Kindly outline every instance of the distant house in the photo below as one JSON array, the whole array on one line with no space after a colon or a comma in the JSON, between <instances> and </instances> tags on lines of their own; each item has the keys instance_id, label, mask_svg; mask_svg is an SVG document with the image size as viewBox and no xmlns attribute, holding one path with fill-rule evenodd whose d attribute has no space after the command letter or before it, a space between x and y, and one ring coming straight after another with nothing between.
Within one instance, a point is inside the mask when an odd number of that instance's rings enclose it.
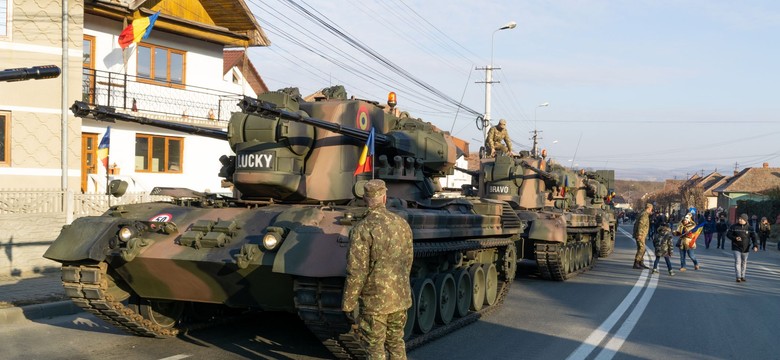
<instances>
[{"instance_id":1,"label":"distant house","mask_svg":"<svg viewBox=\"0 0 780 360\"><path fill-rule=\"evenodd\" d=\"M722 175L717 172L714 172L702 177L697 176L691 180L694 186L701 188L707 200L706 209L714 209L718 207L718 194L714 190L723 184L727 179L727 177Z\"/></svg>"},{"instance_id":2,"label":"distant house","mask_svg":"<svg viewBox=\"0 0 780 360\"><path fill-rule=\"evenodd\" d=\"M765 193L769 190L780 187L780 168L770 168L767 162L760 168L746 168L727 179L713 191L718 194L717 199L718 208L728 209L736 206L738 200L754 200L759 201L768 199Z\"/></svg>"}]
</instances>

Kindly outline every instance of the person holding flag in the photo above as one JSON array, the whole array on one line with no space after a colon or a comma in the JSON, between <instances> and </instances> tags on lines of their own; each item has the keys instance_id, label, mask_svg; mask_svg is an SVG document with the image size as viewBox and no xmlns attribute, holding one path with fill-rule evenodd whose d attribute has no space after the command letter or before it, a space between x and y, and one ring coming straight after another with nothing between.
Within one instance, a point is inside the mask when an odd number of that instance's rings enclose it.
<instances>
[{"instance_id":1,"label":"person holding flag","mask_svg":"<svg viewBox=\"0 0 780 360\"><path fill-rule=\"evenodd\" d=\"M702 231L702 227L694 222L692 218L692 213L687 213L674 233L675 236L679 236L677 246L680 250L681 262L680 272L686 272L686 255L690 257L694 264L694 269L699 271L700 267L698 261L695 256L696 240L701 232Z\"/></svg>"},{"instance_id":2,"label":"person holding flag","mask_svg":"<svg viewBox=\"0 0 780 360\"><path fill-rule=\"evenodd\" d=\"M375 129L372 127L365 145L364 146L359 159L357 167L353 175L358 175L365 172L371 172L373 179L373 165L374 149Z\"/></svg>"}]
</instances>

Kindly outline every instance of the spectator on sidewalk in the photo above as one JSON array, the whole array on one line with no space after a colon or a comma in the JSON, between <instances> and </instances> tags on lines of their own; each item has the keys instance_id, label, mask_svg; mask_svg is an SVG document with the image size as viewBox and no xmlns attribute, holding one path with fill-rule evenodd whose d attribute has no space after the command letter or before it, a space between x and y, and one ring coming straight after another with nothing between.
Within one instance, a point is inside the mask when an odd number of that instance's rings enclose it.
<instances>
[{"instance_id":1,"label":"spectator on sidewalk","mask_svg":"<svg viewBox=\"0 0 780 360\"><path fill-rule=\"evenodd\" d=\"M716 223L712 219L711 215L707 215L705 222L702 226L703 228L703 232L705 240L705 249L709 249L713 234L716 232Z\"/></svg>"},{"instance_id":2,"label":"spectator on sidewalk","mask_svg":"<svg viewBox=\"0 0 780 360\"><path fill-rule=\"evenodd\" d=\"M749 251L752 242L754 252L758 252L758 243L755 233L748 224L749 216L743 213L738 220L737 223L732 225L727 232L727 237L732 241L732 251L734 255L735 264L736 282L746 282L745 276Z\"/></svg>"},{"instance_id":3,"label":"spectator on sidewalk","mask_svg":"<svg viewBox=\"0 0 780 360\"><path fill-rule=\"evenodd\" d=\"M758 236L760 240L760 250L766 251L766 247L767 239L771 232L771 227L766 217L762 217L760 222L758 226Z\"/></svg>"},{"instance_id":4,"label":"spectator on sidewalk","mask_svg":"<svg viewBox=\"0 0 780 360\"><path fill-rule=\"evenodd\" d=\"M725 241L726 239L725 234L729 227L729 225L725 217L726 216L721 216L718 220L716 226L718 246L719 249L725 249Z\"/></svg>"}]
</instances>

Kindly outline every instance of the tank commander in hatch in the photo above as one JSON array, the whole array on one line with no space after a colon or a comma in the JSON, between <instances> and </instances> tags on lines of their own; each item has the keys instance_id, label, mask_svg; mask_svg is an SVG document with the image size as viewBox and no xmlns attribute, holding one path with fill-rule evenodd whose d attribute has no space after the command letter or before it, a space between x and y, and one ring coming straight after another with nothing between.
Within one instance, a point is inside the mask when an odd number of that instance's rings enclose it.
<instances>
[{"instance_id":1,"label":"tank commander in hatch","mask_svg":"<svg viewBox=\"0 0 780 360\"><path fill-rule=\"evenodd\" d=\"M506 127L506 119L500 119L497 125L493 127L492 126L488 132L486 143L486 148L489 156L494 157L497 151L507 154L512 154L511 144L511 140L508 134L508 131Z\"/></svg>"},{"instance_id":2,"label":"tank commander in hatch","mask_svg":"<svg viewBox=\"0 0 780 360\"><path fill-rule=\"evenodd\" d=\"M387 199L385 181L375 179L367 182L364 187L364 199L368 207L365 217L354 225L349 234L350 242L348 253L345 284L342 308L347 317L358 323L358 333L362 347L366 350L369 359L385 359L387 353L392 360L406 359L406 350L403 338L405 325L407 320L407 310L412 304L410 284L410 274L413 260L412 231L405 219L387 210L385 204Z\"/></svg>"}]
</instances>

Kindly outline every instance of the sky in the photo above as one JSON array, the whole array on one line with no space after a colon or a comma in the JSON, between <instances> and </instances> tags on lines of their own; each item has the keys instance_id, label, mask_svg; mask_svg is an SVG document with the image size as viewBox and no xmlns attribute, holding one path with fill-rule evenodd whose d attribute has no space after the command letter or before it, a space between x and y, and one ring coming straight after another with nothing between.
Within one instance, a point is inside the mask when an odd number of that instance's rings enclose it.
<instances>
[{"instance_id":1,"label":"sky","mask_svg":"<svg viewBox=\"0 0 780 360\"><path fill-rule=\"evenodd\" d=\"M616 170L616 178L649 180L680 179L717 171L724 175L768 162L770 167L780 167L780 104L777 87L780 82L780 1L668 0L580 1L348 0L245 0L272 43L270 47L249 48L251 60L271 90L294 86L307 95L327 86L344 85L349 95L384 103L389 90L398 93L398 107L471 143L470 151L477 151L484 133L476 127L476 115L485 113L485 71L476 69L494 66L491 102L491 123L507 119L514 150L530 149L532 130L539 130L540 144L557 163L580 168ZM518 24L514 29L497 30L512 20Z\"/></svg>"}]
</instances>

